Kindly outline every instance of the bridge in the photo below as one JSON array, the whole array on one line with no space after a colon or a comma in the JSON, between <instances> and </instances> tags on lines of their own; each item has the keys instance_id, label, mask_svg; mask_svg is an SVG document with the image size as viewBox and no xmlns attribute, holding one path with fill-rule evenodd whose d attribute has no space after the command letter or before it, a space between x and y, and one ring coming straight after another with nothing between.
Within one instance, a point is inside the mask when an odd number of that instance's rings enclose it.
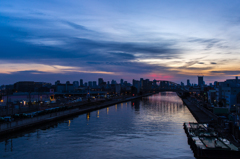
<instances>
[{"instance_id":1,"label":"bridge","mask_svg":"<svg viewBox=\"0 0 240 159\"><path fill-rule=\"evenodd\" d=\"M177 91L181 90L181 85L171 81L161 80L153 80L153 90L160 91Z\"/></svg>"},{"instance_id":2,"label":"bridge","mask_svg":"<svg viewBox=\"0 0 240 159\"><path fill-rule=\"evenodd\" d=\"M188 92L188 90L184 89L186 88L181 86L181 85L171 81L161 80L153 80L153 85L152 90L156 92L161 92L168 91L177 92L181 95L182 95L186 92Z\"/></svg>"}]
</instances>

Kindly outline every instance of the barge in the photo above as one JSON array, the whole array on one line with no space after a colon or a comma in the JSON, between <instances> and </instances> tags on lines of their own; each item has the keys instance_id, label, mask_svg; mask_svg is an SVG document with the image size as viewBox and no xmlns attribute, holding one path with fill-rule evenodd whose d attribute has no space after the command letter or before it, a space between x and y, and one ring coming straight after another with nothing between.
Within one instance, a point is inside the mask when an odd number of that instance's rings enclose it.
<instances>
[{"instance_id":1,"label":"barge","mask_svg":"<svg viewBox=\"0 0 240 159\"><path fill-rule=\"evenodd\" d=\"M193 151L194 155L197 159L240 159L240 149L228 140L224 138L219 136L219 135L211 125L207 123L205 124L194 123L188 122L190 123L184 123L183 126L186 134L188 138L188 143Z\"/></svg>"}]
</instances>

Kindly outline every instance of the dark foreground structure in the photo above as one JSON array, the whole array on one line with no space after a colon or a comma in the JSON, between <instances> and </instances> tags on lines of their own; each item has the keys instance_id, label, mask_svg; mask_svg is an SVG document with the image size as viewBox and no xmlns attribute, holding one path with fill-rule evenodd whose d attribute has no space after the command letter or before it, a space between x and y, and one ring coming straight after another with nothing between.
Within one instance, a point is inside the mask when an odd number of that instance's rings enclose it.
<instances>
[{"instance_id":1,"label":"dark foreground structure","mask_svg":"<svg viewBox=\"0 0 240 159\"><path fill-rule=\"evenodd\" d=\"M213 126L210 124L187 123L184 123L183 126L186 134L188 138L188 143L193 151L194 155L197 159L239 159L240 157L240 152L238 147L237 147L232 143L228 140L224 138L219 136L218 132L215 131Z\"/></svg>"}]
</instances>

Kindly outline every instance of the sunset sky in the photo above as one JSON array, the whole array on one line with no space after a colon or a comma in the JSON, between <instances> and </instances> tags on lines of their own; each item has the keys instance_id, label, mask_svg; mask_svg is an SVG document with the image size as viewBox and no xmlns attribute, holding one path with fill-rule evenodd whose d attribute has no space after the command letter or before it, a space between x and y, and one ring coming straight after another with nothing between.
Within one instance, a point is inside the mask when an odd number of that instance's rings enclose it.
<instances>
[{"instance_id":1,"label":"sunset sky","mask_svg":"<svg viewBox=\"0 0 240 159\"><path fill-rule=\"evenodd\" d=\"M0 84L11 84L18 81L43 81L52 83L57 80L63 82L84 79L84 81L95 80L100 77L109 80L114 79L118 81L122 78L129 81L133 79L145 78L163 80L170 80L178 83L182 81L186 84L186 78L195 83L198 75L203 75L206 82L220 81L240 75L240 0L234 0L136 0L123 0L119 1L107 0L41 0L0 0Z\"/></svg>"}]
</instances>

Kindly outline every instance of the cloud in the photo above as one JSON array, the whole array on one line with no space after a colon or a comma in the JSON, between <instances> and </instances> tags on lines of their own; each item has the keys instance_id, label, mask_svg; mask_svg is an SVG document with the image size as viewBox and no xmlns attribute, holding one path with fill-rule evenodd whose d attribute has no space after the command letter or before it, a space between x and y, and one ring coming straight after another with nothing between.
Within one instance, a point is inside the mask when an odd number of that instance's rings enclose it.
<instances>
[{"instance_id":1,"label":"cloud","mask_svg":"<svg viewBox=\"0 0 240 159\"><path fill-rule=\"evenodd\" d=\"M216 62L212 62L209 64L214 64L212 65L218 64Z\"/></svg>"},{"instance_id":2,"label":"cloud","mask_svg":"<svg viewBox=\"0 0 240 159\"><path fill-rule=\"evenodd\" d=\"M224 47L218 43L222 42L222 41L221 39L211 38L207 39L203 38L191 38L187 41L193 43L199 43L205 45L206 48L204 49L208 50L210 49L217 44L218 44L218 47Z\"/></svg>"},{"instance_id":3,"label":"cloud","mask_svg":"<svg viewBox=\"0 0 240 159\"><path fill-rule=\"evenodd\" d=\"M201 67L205 64L220 64L219 59L210 59L206 62L201 58L194 58L202 55L199 54L215 54L212 50L217 48L226 49L225 40L223 36L213 36L217 34L207 34L209 38L204 38L205 31L210 31L211 27L196 34L189 34L192 38L184 37L180 34L188 35L184 30L188 30L185 25L183 31L180 23L185 20L176 21L177 26L161 20L157 22L151 21L155 17L147 18L148 24L144 18L137 19L133 16L129 19L118 14L109 14L109 12L103 12L101 6L96 9L86 5L87 8L81 6L80 3L73 3L82 7L82 9L74 10L75 5L69 10L65 8L63 16L61 6L60 8L61 14L57 8L60 6L53 4L51 0L43 11L42 7L35 6L34 10L30 9L25 10L21 7L28 8L29 6L17 2L9 8L9 12L5 10L0 10L0 41L1 55L0 60L5 62L19 64L23 63L28 64L33 63L47 65L50 67L58 66L75 68L64 69L60 70L66 74L73 75L78 78L77 75L90 76L93 74L110 77L110 74L115 77L122 75L137 76L152 74L160 74L159 78L168 75L177 77L184 70L185 77L190 72L206 70L211 70L213 67ZM31 68L32 70L21 68L22 71L12 72L11 76L16 77L22 75L38 77L43 77L47 74L53 78L63 77L65 76L55 72L56 77L52 76L49 72L42 69ZM198 55L190 55L188 51L196 50L200 44L207 50L200 50ZM234 52L234 50L224 50L224 52ZM190 29L189 32L198 32ZM73 16L72 10L76 11ZM107 13L108 17L102 15ZM182 44L187 41L187 45ZM171 18L164 17L166 20ZM167 24L172 26L163 26ZM35 2L31 2L35 5Z\"/></svg>"},{"instance_id":4,"label":"cloud","mask_svg":"<svg viewBox=\"0 0 240 159\"><path fill-rule=\"evenodd\" d=\"M64 21L63 19L62 23L66 24L75 29L83 31L91 31L92 33L92 31L88 29L84 26L68 21Z\"/></svg>"},{"instance_id":5,"label":"cloud","mask_svg":"<svg viewBox=\"0 0 240 159\"><path fill-rule=\"evenodd\" d=\"M179 67L179 69L189 70L193 70L194 72L194 70L198 71L203 70L210 70L214 67Z\"/></svg>"},{"instance_id":6,"label":"cloud","mask_svg":"<svg viewBox=\"0 0 240 159\"><path fill-rule=\"evenodd\" d=\"M25 74L23 73L32 74L43 74L47 73L47 72L35 70L25 70L23 71L19 71L11 72L11 74Z\"/></svg>"},{"instance_id":7,"label":"cloud","mask_svg":"<svg viewBox=\"0 0 240 159\"><path fill-rule=\"evenodd\" d=\"M34 28L19 27L12 24L4 24L0 23L0 29L2 33L0 36L0 46L1 50L4 54L1 56L1 60L17 63L34 63L52 66L57 65L69 67L84 68L80 71L75 69L73 70L67 70L72 72L90 74L88 73L101 74L108 74L114 72L117 74L124 74L128 73L133 74L147 74L151 72L160 72L164 74L170 73L170 67L147 63L133 62L139 59L171 59L180 58L179 55L182 54L182 50L174 47L177 41L167 41L163 39L159 40L156 42L134 42L115 41L97 38L101 33L91 30L84 26L68 21L61 21L59 22L70 27L71 29L67 31L63 28L56 27L56 29L49 26L50 29L45 32L45 28L39 29L38 27ZM12 72L12 74L44 74L45 72L31 70L27 71ZM89 36L81 37L77 37L72 34L73 30L77 30L77 33ZM46 22L44 24L47 29L48 24L54 26L60 21L54 21L50 23ZM14 38L8 36L14 33ZM15 18L21 22L22 19ZM175 73L178 71L171 71L171 73Z\"/></svg>"},{"instance_id":8,"label":"cloud","mask_svg":"<svg viewBox=\"0 0 240 159\"><path fill-rule=\"evenodd\" d=\"M231 75L240 75L240 71L235 71L230 70L226 71L211 71L211 73L218 74Z\"/></svg>"}]
</instances>

